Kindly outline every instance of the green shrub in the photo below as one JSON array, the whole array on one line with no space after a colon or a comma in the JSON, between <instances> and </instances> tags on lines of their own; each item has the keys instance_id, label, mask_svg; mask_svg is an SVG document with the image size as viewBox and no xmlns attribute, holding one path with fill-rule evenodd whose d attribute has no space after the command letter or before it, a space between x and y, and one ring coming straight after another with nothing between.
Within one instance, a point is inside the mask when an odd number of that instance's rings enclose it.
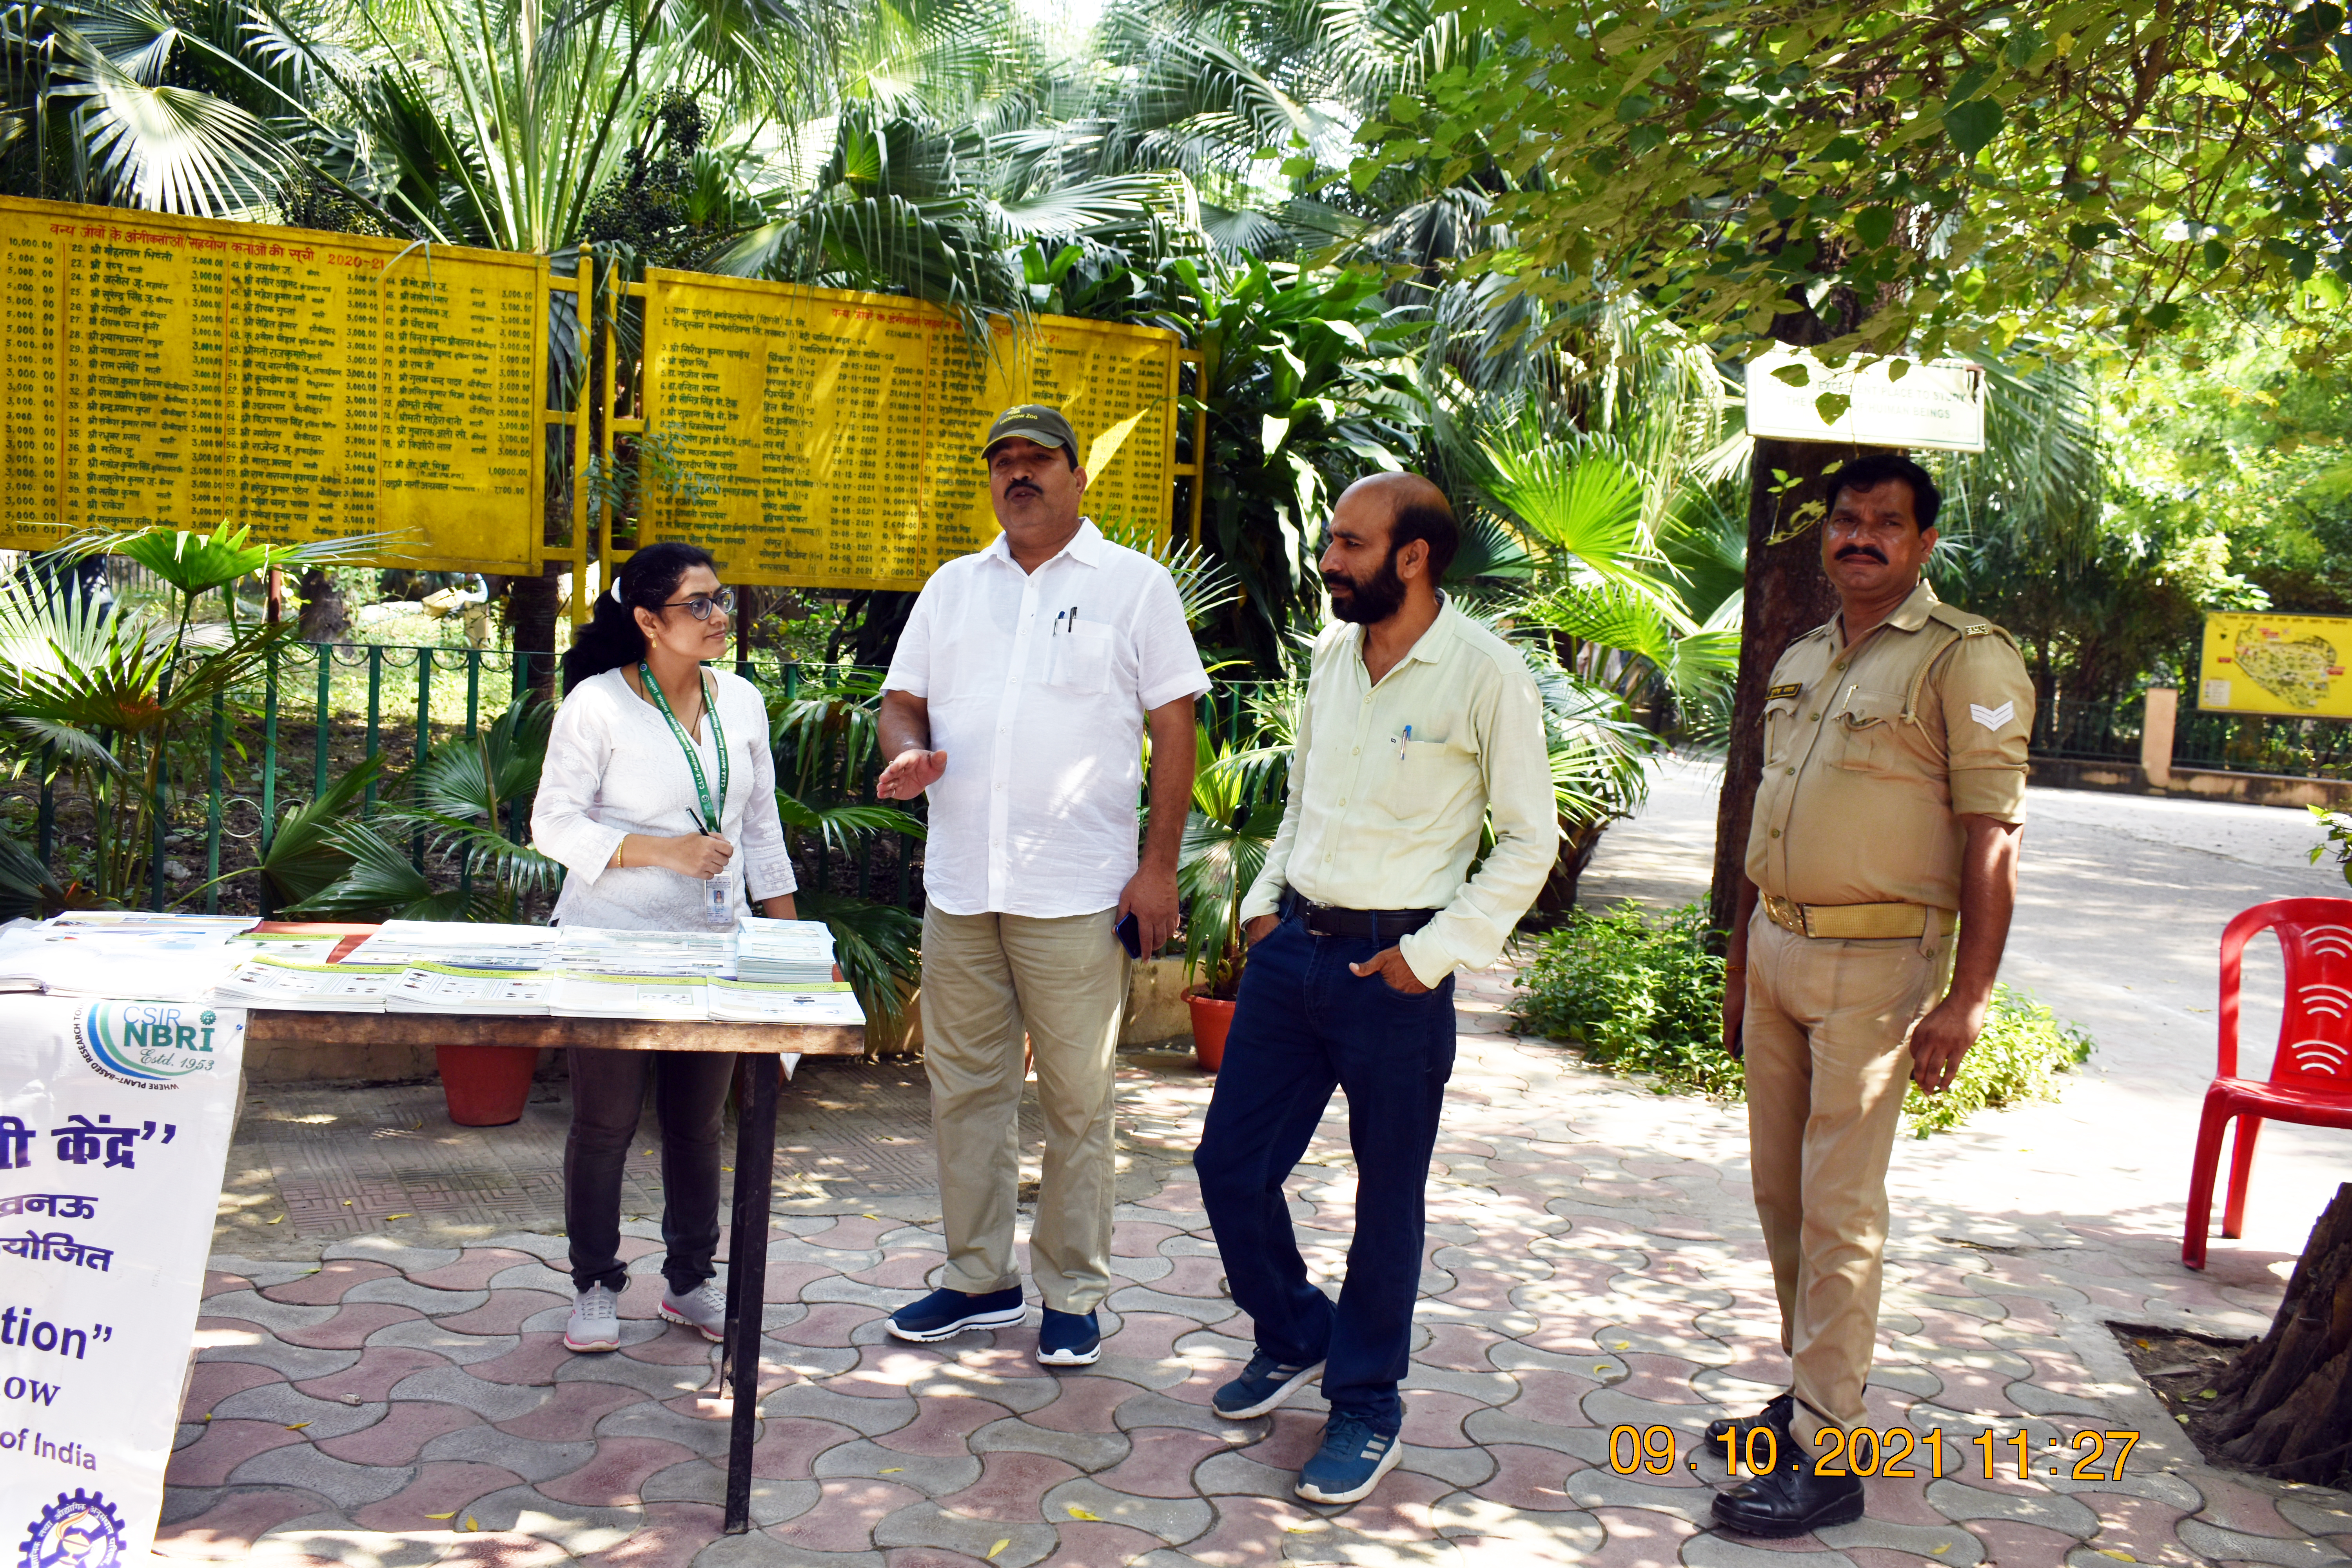
<instances>
[{"instance_id":1,"label":"green shrub","mask_svg":"<svg viewBox=\"0 0 2352 1568\"><path fill-rule=\"evenodd\" d=\"M1724 978L1723 959L1706 950L1705 911L1696 903L1654 917L1630 901L1601 912L1573 910L1565 924L1544 936L1518 982L1521 994L1515 1010L1522 1027L1576 1045L1588 1061L1616 1074L1654 1074L1660 1094L1682 1089L1738 1098L1744 1083L1740 1064L1723 1054L1720 1044L1720 1001Z\"/></svg>"},{"instance_id":2,"label":"green shrub","mask_svg":"<svg viewBox=\"0 0 2352 1568\"><path fill-rule=\"evenodd\" d=\"M1913 1084L1906 1092L1905 1112L1915 1138L1952 1128L1978 1109L2003 1109L2027 1100L2057 1099L2060 1089L2055 1078L2088 1058L2095 1045L2088 1034L2057 1017L2051 1008L2032 995L1997 983L1980 1035L1965 1057L1954 1082L1938 1097L1927 1097Z\"/></svg>"},{"instance_id":3,"label":"green shrub","mask_svg":"<svg viewBox=\"0 0 2352 1568\"><path fill-rule=\"evenodd\" d=\"M1620 1075L1647 1074L1656 1092L1693 1091L1735 1099L1744 1097L1744 1070L1719 1046L1724 961L1706 949L1705 910L1696 903L1653 916L1630 901L1601 912L1573 911L1565 924L1542 937L1519 978L1516 1016L1523 1029L1572 1044L1591 1064ZM2093 1040L2030 994L1997 984L1982 1032L1950 1088L1933 1100L1909 1088L1904 1110L1916 1137L1958 1126L1972 1111L2057 1097L2056 1077L2089 1057Z\"/></svg>"}]
</instances>

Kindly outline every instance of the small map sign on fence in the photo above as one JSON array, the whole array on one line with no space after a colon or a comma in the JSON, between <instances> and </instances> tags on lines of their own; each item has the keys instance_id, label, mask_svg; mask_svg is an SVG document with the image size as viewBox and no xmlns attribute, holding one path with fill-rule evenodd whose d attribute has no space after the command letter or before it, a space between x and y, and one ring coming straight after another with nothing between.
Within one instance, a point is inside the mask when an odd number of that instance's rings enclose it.
<instances>
[{"instance_id":1,"label":"small map sign on fence","mask_svg":"<svg viewBox=\"0 0 2352 1568\"><path fill-rule=\"evenodd\" d=\"M2352 718L2352 616L2281 615L2270 612L2231 612L2208 615L2202 644L2199 696L2200 710L2317 718Z\"/></svg>"}]
</instances>

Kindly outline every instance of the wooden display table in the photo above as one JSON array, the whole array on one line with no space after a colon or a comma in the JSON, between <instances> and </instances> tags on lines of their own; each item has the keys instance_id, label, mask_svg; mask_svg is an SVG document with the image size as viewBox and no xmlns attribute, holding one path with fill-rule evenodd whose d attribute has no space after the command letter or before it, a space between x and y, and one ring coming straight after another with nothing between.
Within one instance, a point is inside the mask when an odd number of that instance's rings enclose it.
<instances>
[{"instance_id":1,"label":"wooden display table","mask_svg":"<svg viewBox=\"0 0 2352 1568\"><path fill-rule=\"evenodd\" d=\"M247 1042L295 1038L351 1045L461 1043L484 1046L716 1051L737 1053L738 1134L727 1284L727 1310L719 1386L733 1404L723 1530L734 1535L747 1531L760 1372L780 1053L857 1057L864 1051L864 1027L527 1016L319 1012L249 1008ZM344 935L333 956L339 960L374 926L268 921L258 931Z\"/></svg>"}]
</instances>

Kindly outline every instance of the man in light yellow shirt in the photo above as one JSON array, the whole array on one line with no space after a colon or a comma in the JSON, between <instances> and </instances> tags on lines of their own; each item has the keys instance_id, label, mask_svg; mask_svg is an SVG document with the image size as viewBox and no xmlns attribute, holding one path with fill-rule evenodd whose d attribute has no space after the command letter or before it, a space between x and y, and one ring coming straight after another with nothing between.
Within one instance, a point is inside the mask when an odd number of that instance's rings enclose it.
<instances>
[{"instance_id":1,"label":"man in light yellow shirt","mask_svg":"<svg viewBox=\"0 0 2352 1568\"><path fill-rule=\"evenodd\" d=\"M1270 1411L1319 1372L1331 1412L1320 1449L1303 1469L1297 1490L1310 1501L1359 1501L1402 1457L1400 1394L1423 1256L1425 1179L1454 1050L1453 971L1491 963L1542 885L1556 856L1557 826L1540 699L1524 658L1447 602L1437 587L1459 535L1443 492L1422 477L1391 473L1358 481L1336 506L1321 567L1337 621L1318 640L1293 752L1288 799L1279 833L1243 909L1252 949L1195 1165L1234 1302L1255 1321L1256 1354L1213 1399L1219 1415L1243 1420ZM1358 1173L1356 1230L1338 1304L1307 1279L1283 1192L1336 1087L1346 1088ZM1496 841L1474 878L1469 872L1490 815Z\"/></svg>"}]
</instances>

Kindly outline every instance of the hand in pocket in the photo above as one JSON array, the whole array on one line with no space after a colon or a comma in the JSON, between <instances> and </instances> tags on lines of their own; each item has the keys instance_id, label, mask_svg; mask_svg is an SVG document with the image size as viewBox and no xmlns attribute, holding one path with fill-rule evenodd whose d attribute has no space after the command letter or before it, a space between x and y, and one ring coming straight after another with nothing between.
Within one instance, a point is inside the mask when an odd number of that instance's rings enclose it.
<instances>
[{"instance_id":1,"label":"hand in pocket","mask_svg":"<svg viewBox=\"0 0 2352 1568\"><path fill-rule=\"evenodd\" d=\"M1381 951L1362 964L1349 964L1350 972L1360 977L1378 976L1398 994L1405 995L1425 994L1431 988L1422 983L1402 956L1401 948L1393 946Z\"/></svg>"}]
</instances>

